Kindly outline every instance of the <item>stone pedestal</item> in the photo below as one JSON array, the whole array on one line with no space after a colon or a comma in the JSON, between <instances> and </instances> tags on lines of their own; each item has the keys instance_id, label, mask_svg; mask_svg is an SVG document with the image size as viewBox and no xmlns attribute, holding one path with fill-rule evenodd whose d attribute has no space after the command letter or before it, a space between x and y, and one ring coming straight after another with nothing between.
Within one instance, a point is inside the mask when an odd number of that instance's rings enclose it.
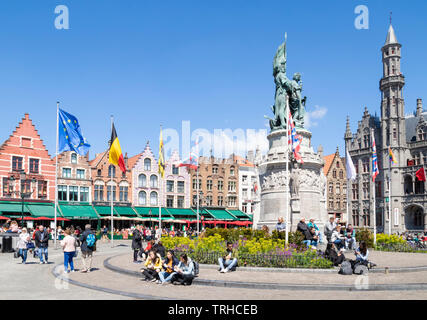
<instances>
[{"instance_id":1,"label":"stone pedestal","mask_svg":"<svg viewBox=\"0 0 427 320\"><path fill-rule=\"evenodd\" d=\"M263 225L267 225L272 231L277 223L278 217L283 216L286 220L286 205L289 209L290 231L295 231L298 223L301 217L305 217L307 223L310 218L314 218L317 225L322 228L328 219L326 207L326 178L323 172L324 161L319 154L315 153L311 145L311 132L304 129L297 129L297 133L302 136L302 141L300 151L304 164L297 164L291 151L289 154L289 180L286 174L286 165L287 165L285 152L287 144L285 130L278 130L270 133L268 137L269 143L269 150L267 155L259 165L260 180L261 186L261 196L260 217L258 222L256 228L260 229Z\"/></svg>"}]
</instances>

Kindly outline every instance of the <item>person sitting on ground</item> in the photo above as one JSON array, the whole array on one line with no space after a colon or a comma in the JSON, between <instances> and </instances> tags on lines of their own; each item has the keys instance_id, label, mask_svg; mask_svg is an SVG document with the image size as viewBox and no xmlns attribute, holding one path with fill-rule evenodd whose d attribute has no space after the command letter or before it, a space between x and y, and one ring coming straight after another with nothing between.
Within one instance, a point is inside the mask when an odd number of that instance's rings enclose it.
<instances>
[{"instance_id":1,"label":"person sitting on ground","mask_svg":"<svg viewBox=\"0 0 427 320\"><path fill-rule=\"evenodd\" d=\"M150 251L153 249L154 244L154 240L150 240L149 242L148 240L147 246L141 251L140 252L140 258L141 256L143 260L146 260Z\"/></svg>"},{"instance_id":2,"label":"person sitting on ground","mask_svg":"<svg viewBox=\"0 0 427 320\"><path fill-rule=\"evenodd\" d=\"M345 230L345 235L344 233L345 239L345 248L348 249L354 249L356 245L356 232L352 225L350 223Z\"/></svg>"},{"instance_id":3,"label":"person sitting on ground","mask_svg":"<svg viewBox=\"0 0 427 320\"><path fill-rule=\"evenodd\" d=\"M345 251L344 246L345 246L344 239L345 239L343 235L341 233L341 226L338 224L334 230L333 230L331 238L331 242L335 244L338 250L342 250Z\"/></svg>"},{"instance_id":4,"label":"person sitting on ground","mask_svg":"<svg viewBox=\"0 0 427 320\"><path fill-rule=\"evenodd\" d=\"M161 241L158 241L158 242L154 244L152 248L160 255L162 259L164 259L166 254L166 250Z\"/></svg>"},{"instance_id":5,"label":"person sitting on ground","mask_svg":"<svg viewBox=\"0 0 427 320\"><path fill-rule=\"evenodd\" d=\"M159 273L163 271L162 262L160 255L157 254L154 250L150 250L147 258L145 262L144 267L141 271L145 279L145 281L150 281L154 282L160 280L159 275Z\"/></svg>"},{"instance_id":6,"label":"person sitting on ground","mask_svg":"<svg viewBox=\"0 0 427 320\"><path fill-rule=\"evenodd\" d=\"M227 247L225 256L219 258L218 261L220 266L220 270L218 270L222 273L226 273L228 272L237 266L237 258L234 257L233 252L233 245L231 242L227 242Z\"/></svg>"},{"instance_id":7,"label":"person sitting on ground","mask_svg":"<svg viewBox=\"0 0 427 320\"><path fill-rule=\"evenodd\" d=\"M322 243L322 233L321 233L319 228L316 224L314 219L312 217L307 225L310 228L314 228L315 230L315 234L318 238L318 243Z\"/></svg>"},{"instance_id":8,"label":"person sitting on ground","mask_svg":"<svg viewBox=\"0 0 427 320\"><path fill-rule=\"evenodd\" d=\"M286 231L286 224L284 222L284 218L279 216L278 221L276 225L276 229L278 232L285 231Z\"/></svg>"},{"instance_id":9,"label":"person sitting on ground","mask_svg":"<svg viewBox=\"0 0 427 320\"><path fill-rule=\"evenodd\" d=\"M367 248L366 242L365 241L361 241L358 248L356 249L355 253L356 257L356 261L361 262L365 264L369 263L368 262L369 251Z\"/></svg>"},{"instance_id":10,"label":"person sitting on ground","mask_svg":"<svg viewBox=\"0 0 427 320\"><path fill-rule=\"evenodd\" d=\"M315 228L311 226L310 231L312 239L310 244L314 250L315 248L316 250L317 244L318 246L319 237L316 232Z\"/></svg>"},{"instance_id":11,"label":"person sitting on ground","mask_svg":"<svg viewBox=\"0 0 427 320\"><path fill-rule=\"evenodd\" d=\"M335 266L339 266L345 259L345 258L344 254L340 251L337 252L336 248L334 244L335 243L328 243L325 252L325 257L331 261L334 265Z\"/></svg>"},{"instance_id":12,"label":"person sitting on ground","mask_svg":"<svg viewBox=\"0 0 427 320\"><path fill-rule=\"evenodd\" d=\"M174 274L174 269L179 263L178 259L175 257L174 252L173 250L168 250L166 257L166 259L163 264L164 271L159 273L160 283L165 284L170 283Z\"/></svg>"},{"instance_id":13,"label":"person sitting on ground","mask_svg":"<svg viewBox=\"0 0 427 320\"><path fill-rule=\"evenodd\" d=\"M139 263L138 259L138 255L139 253L142 249L142 236L139 230L135 228L136 229L133 229L132 243L133 257L133 262L135 263Z\"/></svg>"},{"instance_id":14,"label":"person sitting on ground","mask_svg":"<svg viewBox=\"0 0 427 320\"><path fill-rule=\"evenodd\" d=\"M175 285L179 284L184 285L191 285L195 275L194 274L194 264L192 260L185 254L183 254L180 258L180 262L174 269L175 272L172 278L171 282Z\"/></svg>"},{"instance_id":15,"label":"person sitting on ground","mask_svg":"<svg viewBox=\"0 0 427 320\"><path fill-rule=\"evenodd\" d=\"M304 242L308 248L311 244L311 240L312 242L313 238L310 231L309 230L307 224L305 223L305 219L303 216L300 220L300 221L297 226L297 231L301 232L304 236L303 244Z\"/></svg>"},{"instance_id":16,"label":"person sitting on ground","mask_svg":"<svg viewBox=\"0 0 427 320\"><path fill-rule=\"evenodd\" d=\"M324 233L326 237L328 242L332 241L331 240L332 235L334 228L335 230L336 225L334 217L330 217L329 222L328 222L325 224Z\"/></svg>"}]
</instances>

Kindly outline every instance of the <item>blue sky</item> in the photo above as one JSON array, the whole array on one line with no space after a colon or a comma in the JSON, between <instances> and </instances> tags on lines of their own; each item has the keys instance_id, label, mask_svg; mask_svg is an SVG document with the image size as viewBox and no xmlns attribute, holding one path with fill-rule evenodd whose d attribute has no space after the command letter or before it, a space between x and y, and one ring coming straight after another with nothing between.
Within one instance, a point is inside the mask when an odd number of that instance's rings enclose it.
<instances>
[{"instance_id":1,"label":"blue sky","mask_svg":"<svg viewBox=\"0 0 427 320\"><path fill-rule=\"evenodd\" d=\"M320 115L318 119L311 119L312 142L315 148L322 143L326 154L333 153L338 144L342 152L346 116L350 115L352 131L356 130L365 105L371 113L379 112L380 96L378 85L382 72L380 49L385 40L389 21L389 12L393 10L393 24L399 42L403 44L402 71L406 78L404 93L407 114L415 109L417 97L427 101L426 62L427 1L411 1L410 5L401 1L240 1L147 1L137 0L115 1L101 0L15 1L0 1L0 141L7 139L25 112L29 112L52 156L55 149L56 115L56 100L60 101L63 108L79 118L84 134L92 145L91 156L106 149L110 131L110 115L114 114L116 127L123 151L133 155L142 151L148 139L157 154L159 126L180 130L182 120L191 120L191 129L266 129L264 115L271 115L270 108L274 101L274 86L272 74L272 61L277 48L283 40L284 32L288 32L288 78L295 72L301 72L304 85L303 94L308 97L307 112ZM69 30L58 30L54 28L55 10L56 5L67 5L71 20ZM356 30L354 8L361 3L369 7L369 30Z\"/></svg>"}]
</instances>

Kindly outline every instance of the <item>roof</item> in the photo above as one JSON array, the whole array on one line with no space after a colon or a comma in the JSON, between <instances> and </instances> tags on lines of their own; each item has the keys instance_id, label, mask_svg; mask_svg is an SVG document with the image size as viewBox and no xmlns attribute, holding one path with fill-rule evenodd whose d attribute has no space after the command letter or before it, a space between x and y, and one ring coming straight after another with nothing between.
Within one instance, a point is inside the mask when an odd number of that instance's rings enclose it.
<instances>
[{"instance_id":1,"label":"roof","mask_svg":"<svg viewBox=\"0 0 427 320\"><path fill-rule=\"evenodd\" d=\"M336 153L331 154L326 156L324 156L324 158L325 163L323 169L325 176L326 176L332 164L335 157Z\"/></svg>"},{"instance_id":2,"label":"roof","mask_svg":"<svg viewBox=\"0 0 427 320\"><path fill-rule=\"evenodd\" d=\"M393 28L391 24L390 25L388 31L386 40L385 45L396 43L397 43L397 39Z\"/></svg>"},{"instance_id":3,"label":"roof","mask_svg":"<svg viewBox=\"0 0 427 320\"><path fill-rule=\"evenodd\" d=\"M140 153L128 159L128 169L133 169L133 168L139 159L142 155L144 153Z\"/></svg>"},{"instance_id":4,"label":"roof","mask_svg":"<svg viewBox=\"0 0 427 320\"><path fill-rule=\"evenodd\" d=\"M405 119L406 135L406 141L409 142L414 142L416 139L416 128L420 120L420 116L416 116L412 115L411 116L407 116ZM425 119L423 120L427 121L427 112L424 112L420 115Z\"/></svg>"}]
</instances>

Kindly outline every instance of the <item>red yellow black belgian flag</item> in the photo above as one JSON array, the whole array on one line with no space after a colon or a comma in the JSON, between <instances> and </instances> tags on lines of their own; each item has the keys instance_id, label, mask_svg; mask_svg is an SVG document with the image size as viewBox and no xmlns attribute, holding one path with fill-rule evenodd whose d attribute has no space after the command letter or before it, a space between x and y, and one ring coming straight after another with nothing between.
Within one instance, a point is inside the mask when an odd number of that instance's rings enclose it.
<instances>
[{"instance_id":1,"label":"red yellow black belgian flag","mask_svg":"<svg viewBox=\"0 0 427 320\"><path fill-rule=\"evenodd\" d=\"M111 164L118 165L120 168L122 172L126 172L126 168L123 155L121 149L118 137L115 129L114 124L112 124L112 128L111 143L109 153L109 161Z\"/></svg>"}]
</instances>

